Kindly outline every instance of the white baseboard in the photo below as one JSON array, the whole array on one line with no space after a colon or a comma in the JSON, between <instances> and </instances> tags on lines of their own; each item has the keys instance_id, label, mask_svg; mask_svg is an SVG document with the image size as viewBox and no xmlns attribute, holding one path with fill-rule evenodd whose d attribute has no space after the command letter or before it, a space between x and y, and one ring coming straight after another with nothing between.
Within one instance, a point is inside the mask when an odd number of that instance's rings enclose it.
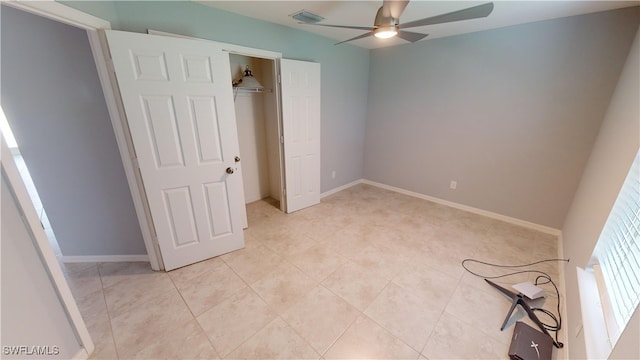
<instances>
[{"instance_id":1,"label":"white baseboard","mask_svg":"<svg viewBox=\"0 0 640 360\"><path fill-rule=\"evenodd\" d=\"M359 183L363 183L410 196L430 201L447 206L469 212L484 216L516 225L556 236L561 236L561 230L541 225L515 218L461 204L414 192L365 179L362 179L351 184Z\"/></svg>"},{"instance_id":2,"label":"white baseboard","mask_svg":"<svg viewBox=\"0 0 640 360\"><path fill-rule=\"evenodd\" d=\"M115 255L93 256L62 256L61 259L63 263L72 263L95 262L149 262L149 256L145 254L146 255Z\"/></svg>"},{"instance_id":3,"label":"white baseboard","mask_svg":"<svg viewBox=\"0 0 640 360\"><path fill-rule=\"evenodd\" d=\"M321 193L320 197L323 198L331 195L351 187L362 183L366 180L362 179L359 179L350 183L335 188L323 193Z\"/></svg>"}]
</instances>

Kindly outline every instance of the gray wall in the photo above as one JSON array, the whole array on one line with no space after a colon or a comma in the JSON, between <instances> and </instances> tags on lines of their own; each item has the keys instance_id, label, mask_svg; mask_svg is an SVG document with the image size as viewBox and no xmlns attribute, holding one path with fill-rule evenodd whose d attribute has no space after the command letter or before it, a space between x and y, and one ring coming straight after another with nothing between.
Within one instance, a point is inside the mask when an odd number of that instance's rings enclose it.
<instances>
[{"instance_id":1,"label":"gray wall","mask_svg":"<svg viewBox=\"0 0 640 360\"><path fill-rule=\"evenodd\" d=\"M639 22L636 8L533 23L371 51L369 98L366 131L364 175L366 179L559 229L563 222ZM457 180L457 190L449 190L450 180Z\"/></svg>"},{"instance_id":2,"label":"gray wall","mask_svg":"<svg viewBox=\"0 0 640 360\"><path fill-rule=\"evenodd\" d=\"M2 105L38 191L64 256L86 255L125 255L146 254L144 244L110 120L85 31L4 6L1 7L1 36Z\"/></svg>"},{"instance_id":3,"label":"gray wall","mask_svg":"<svg viewBox=\"0 0 640 360\"><path fill-rule=\"evenodd\" d=\"M8 180L3 173L1 177L1 238L1 275L2 290L1 294L2 316L0 331L0 343L4 346L58 346L59 352L56 356L43 356L40 358L61 359L70 359L81 349L73 327L70 321L45 268L35 247L29 230L22 220L18 205L9 188ZM3 353L2 359L17 358L28 358L28 356L8 356Z\"/></svg>"},{"instance_id":4,"label":"gray wall","mask_svg":"<svg viewBox=\"0 0 640 360\"><path fill-rule=\"evenodd\" d=\"M563 248L564 256L571 259L571 263L567 265L565 272L567 315L566 327L569 331L570 351L571 358L585 358L585 340L582 335L578 336L575 331L582 322L580 302L575 267L586 267L604 225L640 145L640 32L638 32L610 103L600 130L564 224L563 229ZM614 353L614 358L640 358L640 348L638 342L640 331L639 313L637 309L629 326L624 332Z\"/></svg>"},{"instance_id":5,"label":"gray wall","mask_svg":"<svg viewBox=\"0 0 640 360\"><path fill-rule=\"evenodd\" d=\"M319 62L322 68L321 137L321 191L326 191L363 178L363 155L369 69L369 51L349 44L334 46L335 41L305 32L223 11L192 2L152 1L89 2L65 1L64 4L110 21L113 29L144 33L149 29L158 30L272 51L279 52L286 58ZM336 179L331 179L331 173L336 170Z\"/></svg>"}]
</instances>

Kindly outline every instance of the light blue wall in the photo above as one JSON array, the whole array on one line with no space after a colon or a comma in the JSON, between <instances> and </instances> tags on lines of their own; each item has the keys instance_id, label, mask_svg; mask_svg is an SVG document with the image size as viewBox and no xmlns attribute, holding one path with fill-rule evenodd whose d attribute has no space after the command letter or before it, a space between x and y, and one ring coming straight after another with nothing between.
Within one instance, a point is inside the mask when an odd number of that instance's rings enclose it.
<instances>
[{"instance_id":1,"label":"light blue wall","mask_svg":"<svg viewBox=\"0 0 640 360\"><path fill-rule=\"evenodd\" d=\"M527 24L375 50L371 51L371 65L365 152L365 178L397 187L543 225L560 230L631 44L638 22L637 7L621 10ZM450 180L457 180L457 190L449 190Z\"/></svg>"},{"instance_id":2,"label":"light blue wall","mask_svg":"<svg viewBox=\"0 0 640 360\"><path fill-rule=\"evenodd\" d=\"M28 167L64 256L117 255L133 255L146 253L130 192L86 33L82 30L2 5L1 37L2 106L16 137L22 154Z\"/></svg>"},{"instance_id":3,"label":"light blue wall","mask_svg":"<svg viewBox=\"0 0 640 360\"><path fill-rule=\"evenodd\" d=\"M64 4L109 21L115 30L145 33L149 29L158 30L272 51L279 52L286 58L319 62L321 66L322 80L321 187L323 192L359 179L363 178L363 154L369 70L369 50L346 44L334 46L335 41L298 30L257 20L187 1L173 2L158 1L138 2L123 1L115 2L81 2L71 1ZM331 178L332 170L336 170L336 179Z\"/></svg>"}]
</instances>

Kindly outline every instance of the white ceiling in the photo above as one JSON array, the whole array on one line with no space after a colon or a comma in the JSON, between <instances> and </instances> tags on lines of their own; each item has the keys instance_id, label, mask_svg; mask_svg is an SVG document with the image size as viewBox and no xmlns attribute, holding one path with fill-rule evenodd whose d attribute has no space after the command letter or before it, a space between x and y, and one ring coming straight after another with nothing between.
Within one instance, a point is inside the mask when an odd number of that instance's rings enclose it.
<instances>
[{"instance_id":1,"label":"white ceiling","mask_svg":"<svg viewBox=\"0 0 640 360\"><path fill-rule=\"evenodd\" d=\"M256 1L237 1L199 0L197 2L213 7L250 17L321 35L333 39L339 42L366 33L361 30L341 29L299 24L289 16L303 9L324 17L323 24L371 26L378 8L382 5L382 1L361 0L357 1L309 1L305 0L273 1L266 0ZM429 34L423 41L431 39L537 21L640 5L640 0L634 1L494 1L494 11L485 18L407 29L411 31ZM400 20L401 23L420 19L458 10L488 2L489 1L436 1L414 0L409 3ZM403 40L395 38L384 40L370 37L350 42L351 44L371 49L407 43Z\"/></svg>"}]
</instances>

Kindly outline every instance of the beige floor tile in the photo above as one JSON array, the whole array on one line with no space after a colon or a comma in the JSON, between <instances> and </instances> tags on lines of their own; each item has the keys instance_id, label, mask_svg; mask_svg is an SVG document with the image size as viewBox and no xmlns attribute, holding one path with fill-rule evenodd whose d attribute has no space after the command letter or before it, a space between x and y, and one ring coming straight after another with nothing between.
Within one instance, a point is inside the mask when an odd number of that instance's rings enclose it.
<instances>
[{"instance_id":1,"label":"beige floor tile","mask_svg":"<svg viewBox=\"0 0 640 360\"><path fill-rule=\"evenodd\" d=\"M461 226L450 221L448 221L440 227L432 237L430 242L437 242L447 245L447 249L456 251L466 258L472 258L476 256L477 250L484 248L489 244L494 243L494 240L489 238L484 231L478 231L472 230L467 227Z\"/></svg>"},{"instance_id":2,"label":"beige floor tile","mask_svg":"<svg viewBox=\"0 0 640 360\"><path fill-rule=\"evenodd\" d=\"M360 316L356 320L339 339L327 352L324 356L325 359L416 359L419 354L407 345L371 320L365 316Z\"/></svg>"},{"instance_id":3,"label":"beige floor tile","mask_svg":"<svg viewBox=\"0 0 640 360\"><path fill-rule=\"evenodd\" d=\"M370 276L382 277L389 280L393 278L410 262L411 258L410 254L405 254L398 251L394 251L389 248L384 249L384 248L376 246L367 246L358 254L351 259L352 262L360 266Z\"/></svg>"},{"instance_id":4,"label":"beige floor tile","mask_svg":"<svg viewBox=\"0 0 640 360\"><path fill-rule=\"evenodd\" d=\"M283 262L273 271L251 285L252 289L273 309L278 313L282 313L309 292L317 282L305 274L293 265L287 262Z\"/></svg>"},{"instance_id":5,"label":"beige floor tile","mask_svg":"<svg viewBox=\"0 0 640 360\"><path fill-rule=\"evenodd\" d=\"M535 260L549 259L554 258L558 258L558 240L556 236L541 233L537 233L534 242L535 243L534 250Z\"/></svg>"},{"instance_id":6,"label":"beige floor tile","mask_svg":"<svg viewBox=\"0 0 640 360\"><path fill-rule=\"evenodd\" d=\"M258 238L261 243L276 253L282 256L288 256L306 250L315 244L315 242L301 231L284 229L280 232L277 232L268 236L263 236Z\"/></svg>"},{"instance_id":7,"label":"beige floor tile","mask_svg":"<svg viewBox=\"0 0 640 360\"><path fill-rule=\"evenodd\" d=\"M424 201L420 202L416 205L415 214L420 217L424 221L430 223L437 226L440 226L447 222L457 211L457 210L446 206L429 201Z\"/></svg>"},{"instance_id":8,"label":"beige floor tile","mask_svg":"<svg viewBox=\"0 0 640 360\"><path fill-rule=\"evenodd\" d=\"M443 310L429 306L422 298L416 296L409 290L402 288L394 283L390 283L366 310L365 314L382 326L394 335L417 351L420 352L425 344L435 324L438 320Z\"/></svg>"},{"instance_id":9,"label":"beige floor tile","mask_svg":"<svg viewBox=\"0 0 640 360\"><path fill-rule=\"evenodd\" d=\"M97 269L98 263L88 262L86 263L61 263L61 270L62 268L64 274L71 274L79 272L87 269L92 267L96 267Z\"/></svg>"},{"instance_id":10,"label":"beige floor tile","mask_svg":"<svg viewBox=\"0 0 640 360\"><path fill-rule=\"evenodd\" d=\"M223 255L222 258L246 283L251 284L258 280L275 269L283 260L282 258L264 246L259 246L255 248L239 250L229 254Z\"/></svg>"},{"instance_id":11,"label":"beige floor tile","mask_svg":"<svg viewBox=\"0 0 640 360\"><path fill-rule=\"evenodd\" d=\"M511 304L511 300L489 286L480 288L461 282L455 292L445 311L466 323L483 330L486 334L507 345L510 341L511 331L499 331ZM518 306L518 310L513 312L512 322L514 323L526 315ZM478 279L480 283L485 281ZM482 312L477 310L482 308Z\"/></svg>"},{"instance_id":12,"label":"beige floor tile","mask_svg":"<svg viewBox=\"0 0 640 360\"><path fill-rule=\"evenodd\" d=\"M347 260L345 264L324 280L322 284L335 294L343 298L349 303L361 311L364 311L375 298L379 294L389 281L386 277L374 276L359 265Z\"/></svg>"},{"instance_id":13,"label":"beige floor tile","mask_svg":"<svg viewBox=\"0 0 640 360\"><path fill-rule=\"evenodd\" d=\"M123 280L132 278L139 275L142 276L155 273L151 268L150 263L146 262L111 262L109 263L100 263L98 266L103 286L105 288L112 286Z\"/></svg>"},{"instance_id":14,"label":"beige floor tile","mask_svg":"<svg viewBox=\"0 0 640 360\"><path fill-rule=\"evenodd\" d=\"M323 354L338 338L348 327L360 313L358 310L339 297L335 295L328 290L321 286L317 286L300 301L282 315L285 321L293 327L318 353Z\"/></svg>"},{"instance_id":15,"label":"beige floor tile","mask_svg":"<svg viewBox=\"0 0 640 360\"><path fill-rule=\"evenodd\" d=\"M91 266L71 273L67 273L66 278L73 295L75 299L80 299L97 291L101 291L102 285L98 271L97 266Z\"/></svg>"},{"instance_id":16,"label":"beige floor tile","mask_svg":"<svg viewBox=\"0 0 640 360\"><path fill-rule=\"evenodd\" d=\"M410 236L408 232L399 230L400 222L392 225L390 224L384 225L370 226L372 233L367 238L368 244L383 251L385 255L395 262L406 262L415 255L415 248L423 245L428 240L417 237ZM354 259L364 254L362 251L352 258ZM385 261L384 257L380 257Z\"/></svg>"},{"instance_id":17,"label":"beige floor tile","mask_svg":"<svg viewBox=\"0 0 640 360\"><path fill-rule=\"evenodd\" d=\"M214 307L197 318L203 329L220 355L224 357L260 330L270 322L277 316L275 312L271 311L263 300L249 288L244 288L230 298Z\"/></svg>"},{"instance_id":18,"label":"beige floor tile","mask_svg":"<svg viewBox=\"0 0 640 360\"><path fill-rule=\"evenodd\" d=\"M209 266L207 271L200 274L188 280L173 281L195 317L228 298L243 288L247 286L245 282L233 272L229 266L223 262L219 262L214 265Z\"/></svg>"},{"instance_id":19,"label":"beige floor tile","mask_svg":"<svg viewBox=\"0 0 640 360\"><path fill-rule=\"evenodd\" d=\"M294 213L294 215L300 215L305 219L311 221L321 221L326 217L331 215L333 211L333 207L327 204L323 199L321 203Z\"/></svg>"},{"instance_id":20,"label":"beige floor tile","mask_svg":"<svg viewBox=\"0 0 640 360\"><path fill-rule=\"evenodd\" d=\"M250 249L258 247L263 245L256 237L246 232L246 230L245 229L244 238L245 245L244 249Z\"/></svg>"},{"instance_id":21,"label":"beige floor tile","mask_svg":"<svg viewBox=\"0 0 640 360\"><path fill-rule=\"evenodd\" d=\"M415 236L424 240L431 238L440 227L426 221L425 222L423 218L412 211L412 212L403 213L403 217L400 223L396 225L397 230L401 231L410 235Z\"/></svg>"},{"instance_id":22,"label":"beige floor tile","mask_svg":"<svg viewBox=\"0 0 640 360\"><path fill-rule=\"evenodd\" d=\"M524 272L527 268L500 268L485 266L484 265L467 262L466 265L470 270L480 275L478 276L468 272L464 273L461 279L461 283L464 283L486 291L493 291L492 288L483 280L486 278L501 286L507 288L511 288L512 285L528 281L531 275L530 273Z\"/></svg>"},{"instance_id":23,"label":"beige floor tile","mask_svg":"<svg viewBox=\"0 0 640 360\"><path fill-rule=\"evenodd\" d=\"M415 295L419 297L424 301L425 305L433 309L443 310L451 299L458 283L458 279L451 276L429 266L410 263L391 281L406 290L410 290Z\"/></svg>"},{"instance_id":24,"label":"beige floor tile","mask_svg":"<svg viewBox=\"0 0 640 360\"><path fill-rule=\"evenodd\" d=\"M218 355L195 319L191 321L170 331L163 336L156 339L131 356L131 358L142 359L219 359Z\"/></svg>"},{"instance_id":25,"label":"beige floor tile","mask_svg":"<svg viewBox=\"0 0 640 360\"><path fill-rule=\"evenodd\" d=\"M85 324L91 333L95 329L103 328L105 323L110 328L110 320L103 292L100 290L81 298L76 298L76 302L85 323Z\"/></svg>"},{"instance_id":26,"label":"beige floor tile","mask_svg":"<svg viewBox=\"0 0 640 360\"><path fill-rule=\"evenodd\" d=\"M465 230L480 234L482 233L486 233L490 227L495 221L484 216L461 210L454 209L447 220L443 225L445 226L454 227Z\"/></svg>"},{"instance_id":27,"label":"beige floor tile","mask_svg":"<svg viewBox=\"0 0 640 360\"><path fill-rule=\"evenodd\" d=\"M436 325L434 330L422 352L423 355L432 360L441 359L508 359L507 353L508 348L502 343L486 335L475 327L470 325L447 313L444 313Z\"/></svg>"},{"instance_id":28,"label":"beige floor tile","mask_svg":"<svg viewBox=\"0 0 640 360\"><path fill-rule=\"evenodd\" d=\"M492 223L488 230L488 235L489 235L495 238L516 239L514 238L520 239L533 240L538 236L539 232L537 231L502 221L496 220L492 220Z\"/></svg>"},{"instance_id":29,"label":"beige floor tile","mask_svg":"<svg viewBox=\"0 0 640 360\"><path fill-rule=\"evenodd\" d=\"M315 241L324 241L334 235L338 231L356 222L355 216L347 216L343 217L331 217L324 220L312 221L303 232L305 235Z\"/></svg>"},{"instance_id":30,"label":"beige floor tile","mask_svg":"<svg viewBox=\"0 0 640 360\"><path fill-rule=\"evenodd\" d=\"M203 261L170 271L168 274L175 284L184 284L190 280L211 270L218 268L221 264L225 264L221 257L215 257Z\"/></svg>"},{"instance_id":31,"label":"beige floor tile","mask_svg":"<svg viewBox=\"0 0 640 360\"><path fill-rule=\"evenodd\" d=\"M129 310L112 318L112 329L119 356L125 358L133 356L149 346L153 346L160 339L175 333L176 329L181 329L194 319L178 291L174 289L146 301L138 306L129 308Z\"/></svg>"},{"instance_id":32,"label":"beige floor tile","mask_svg":"<svg viewBox=\"0 0 640 360\"><path fill-rule=\"evenodd\" d=\"M262 200L256 201L246 205L249 228L244 231L246 232L252 233L256 230L260 230L263 225L279 221L286 218L286 214L279 210L279 204L275 204L273 199L268 198Z\"/></svg>"},{"instance_id":33,"label":"beige floor tile","mask_svg":"<svg viewBox=\"0 0 640 360\"><path fill-rule=\"evenodd\" d=\"M372 231L368 224L364 223L355 223L338 230L330 236L326 237L321 243L332 251L346 258L351 258L362 251L366 246L370 245L368 238Z\"/></svg>"},{"instance_id":34,"label":"beige floor tile","mask_svg":"<svg viewBox=\"0 0 640 360\"><path fill-rule=\"evenodd\" d=\"M150 302L157 297L170 291L175 290L175 288L167 273L159 273L140 274L121 279L116 283L104 289L106 304L111 316L116 317L135 308Z\"/></svg>"},{"instance_id":35,"label":"beige floor tile","mask_svg":"<svg viewBox=\"0 0 640 360\"><path fill-rule=\"evenodd\" d=\"M459 262L469 258L510 265L557 257L557 237L379 188L361 184L324 198L320 204L291 214L281 212L276 201L268 198L246 206L250 228L244 231L246 248L166 273L152 271L148 262L64 264L64 271L96 346L93 358L276 358L422 358L505 358L514 322L520 320L532 324L521 309L517 310L503 333L499 329L511 302L479 278L466 272ZM551 284L544 284L548 297L534 304L556 312L556 294ZM556 280L564 263L547 263L530 268L547 272ZM517 282L536 279L533 273L495 280L506 288ZM471 267L486 276L501 275L512 269Z\"/></svg>"},{"instance_id":36,"label":"beige floor tile","mask_svg":"<svg viewBox=\"0 0 640 360\"><path fill-rule=\"evenodd\" d=\"M412 260L413 264L434 268L456 279L460 279L465 271L461 264L462 260L468 257L473 257L475 253L466 251L452 241L443 241L439 239L432 239L422 248L416 250L415 255Z\"/></svg>"},{"instance_id":37,"label":"beige floor tile","mask_svg":"<svg viewBox=\"0 0 640 360\"><path fill-rule=\"evenodd\" d=\"M289 261L301 270L307 275L319 281L323 280L347 261L345 259L321 244L314 244L314 245L302 251L293 254L287 257Z\"/></svg>"},{"instance_id":38,"label":"beige floor tile","mask_svg":"<svg viewBox=\"0 0 640 360\"><path fill-rule=\"evenodd\" d=\"M94 344L94 350L88 359L117 359L118 355L113 337L110 328L107 330L102 330L94 329L90 330L90 335Z\"/></svg>"},{"instance_id":39,"label":"beige floor tile","mask_svg":"<svg viewBox=\"0 0 640 360\"><path fill-rule=\"evenodd\" d=\"M317 359L321 356L315 352L311 346L292 329L281 318L277 318L243 344L226 358L233 359Z\"/></svg>"}]
</instances>

